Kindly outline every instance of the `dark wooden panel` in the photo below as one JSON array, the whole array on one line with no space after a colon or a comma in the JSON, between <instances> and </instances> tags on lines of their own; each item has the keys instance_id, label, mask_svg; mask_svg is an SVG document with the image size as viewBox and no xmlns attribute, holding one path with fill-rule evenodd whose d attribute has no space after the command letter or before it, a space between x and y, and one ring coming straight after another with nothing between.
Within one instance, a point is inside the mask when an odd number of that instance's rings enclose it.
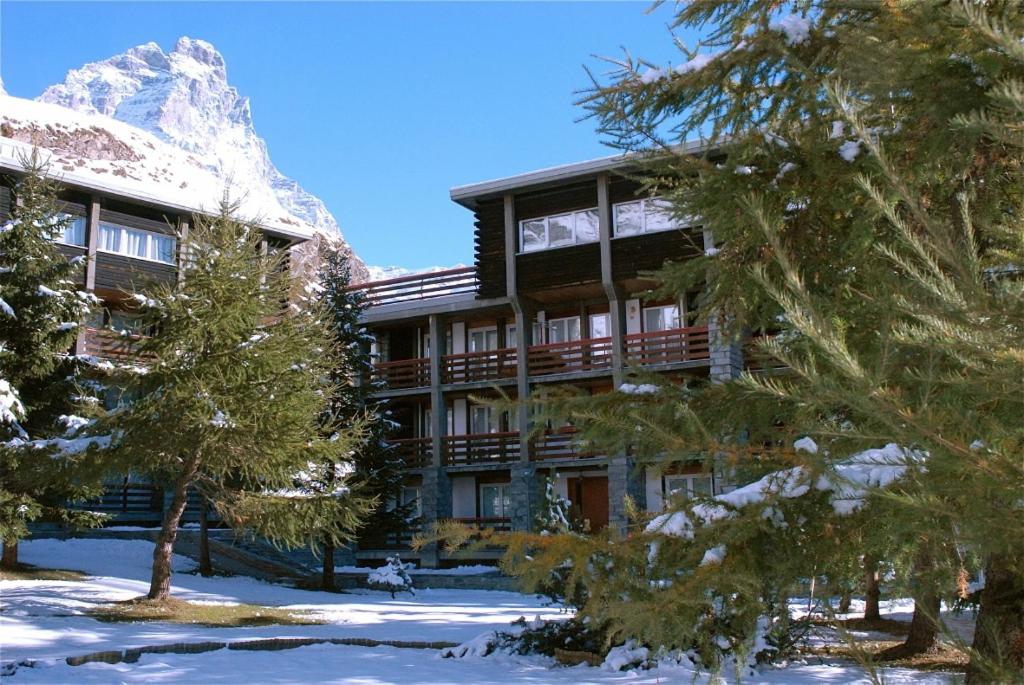
<instances>
[{"instance_id":1,"label":"dark wooden panel","mask_svg":"<svg viewBox=\"0 0 1024 685\"><path fill-rule=\"evenodd\" d=\"M613 204L635 200L647 196L642 191L640 183L630 179L619 176L612 176L609 181L609 192L610 202Z\"/></svg>"},{"instance_id":2,"label":"dark wooden panel","mask_svg":"<svg viewBox=\"0 0 1024 685\"><path fill-rule=\"evenodd\" d=\"M600 263L600 246L597 242L587 244L541 251L518 255L516 259L518 289L523 292L535 290L544 290L548 288L595 282L599 282L601 278Z\"/></svg>"},{"instance_id":3,"label":"dark wooden panel","mask_svg":"<svg viewBox=\"0 0 1024 685\"><path fill-rule=\"evenodd\" d=\"M125 213L108 209L104 206L100 211L100 221L114 223L132 228L174 235L177 229L177 217L170 215L164 216L148 212L146 216Z\"/></svg>"},{"instance_id":4,"label":"dark wooden panel","mask_svg":"<svg viewBox=\"0 0 1024 685\"><path fill-rule=\"evenodd\" d=\"M597 207L598 202L596 181L591 180L584 182L520 195L515 197L515 211L516 221L561 213L570 211Z\"/></svg>"},{"instance_id":5,"label":"dark wooden panel","mask_svg":"<svg viewBox=\"0 0 1024 685\"><path fill-rule=\"evenodd\" d=\"M476 250L475 263L479 285L479 296L483 298L501 297L506 295L505 252L504 233L504 204L502 199L481 201L476 210L475 235Z\"/></svg>"},{"instance_id":6,"label":"dark wooden panel","mask_svg":"<svg viewBox=\"0 0 1024 685\"><path fill-rule=\"evenodd\" d=\"M177 270L175 266L146 260L142 260L114 254L97 252L96 287L116 289L131 292L152 283L172 284L175 280Z\"/></svg>"},{"instance_id":7,"label":"dark wooden panel","mask_svg":"<svg viewBox=\"0 0 1024 685\"><path fill-rule=\"evenodd\" d=\"M666 261L676 261L692 257L700 254L702 242L700 229L683 231L673 230L612 239L611 243L612 261L612 275L614 280L621 280L633 278L641 271L649 271L661 268Z\"/></svg>"},{"instance_id":8,"label":"dark wooden panel","mask_svg":"<svg viewBox=\"0 0 1024 685\"><path fill-rule=\"evenodd\" d=\"M12 193L10 188L6 186L0 185L0 221L6 221L10 219L11 215Z\"/></svg>"},{"instance_id":9,"label":"dark wooden panel","mask_svg":"<svg viewBox=\"0 0 1024 685\"><path fill-rule=\"evenodd\" d=\"M77 257L85 257L86 253L86 248L73 246L58 243L57 247L59 251L69 259ZM85 281L85 262L83 260L76 274L76 284L80 286L84 285Z\"/></svg>"}]
</instances>

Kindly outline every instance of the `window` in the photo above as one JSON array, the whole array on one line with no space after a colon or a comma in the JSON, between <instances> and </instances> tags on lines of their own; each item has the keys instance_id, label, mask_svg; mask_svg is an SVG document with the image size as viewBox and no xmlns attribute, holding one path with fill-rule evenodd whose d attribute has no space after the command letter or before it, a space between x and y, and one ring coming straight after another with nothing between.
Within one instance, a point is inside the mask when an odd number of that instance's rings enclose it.
<instances>
[{"instance_id":1,"label":"window","mask_svg":"<svg viewBox=\"0 0 1024 685\"><path fill-rule=\"evenodd\" d=\"M506 343L508 347L516 347L518 343L517 328L515 324L508 324L506 331ZM532 327L532 339L530 342L531 345L543 344L543 326L538 322L533 322Z\"/></svg>"},{"instance_id":2,"label":"window","mask_svg":"<svg viewBox=\"0 0 1024 685\"><path fill-rule=\"evenodd\" d=\"M130 335L141 335L145 334L141 317L137 315L118 311L111 311L109 314L109 327L119 333Z\"/></svg>"},{"instance_id":3,"label":"window","mask_svg":"<svg viewBox=\"0 0 1024 685\"><path fill-rule=\"evenodd\" d=\"M599 237L598 208L594 208L579 211L520 221L520 251L529 252L583 243L597 242Z\"/></svg>"},{"instance_id":4,"label":"window","mask_svg":"<svg viewBox=\"0 0 1024 685\"><path fill-rule=\"evenodd\" d=\"M504 483L497 484L485 484L480 486L480 510L482 518L506 518L511 509L510 484Z\"/></svg>"},{"instance_id":5,"label":"window","mask_svg":"<svg viewBox=\"0 0 1024 685\"><path fill-rule=\"evenodd\" d=\"M100 232L99 249L108 252L126 255L131 257L145 259L173 264L176 244L174 237L148 231L141 230L105 222L100 222Z\"/></svg>"},{"instance_id":6,"label":"window","mask_svg":"<svg viewBox=\"0 0 1024 685\"><path fill-rule=\"evenodd\" d=\"M589 318L589 334L590 338L604 338L611 337L611 329L610 325L611 321L609 312L600 314L592 314Z\"/></svg>"},{"instance_id":7,"label":"window","mask_svg":"<svg viewBox=\"0 0 1024 685\"><path fill-rule=\"evenodd\" d=\"M555 319L548 321L548 343L550 344L577 341L581 340L581 331L580 316Z\"/></svg>"},{"instance_id":8,"label":"window","mask_svg":"<svg viewBox=\"0 0 1024 685\"><path fill-rule=\"evenodd\" d=\"M422 515L421 491L419 487L404 486L401 491L401 506L408 507L409 515L408 513L409 520L419 519Z\"/></svg>"},{"instance_id":9,"label":"window","mask_svg":"<svg viewBox=\"0 0 1024 685\"><path fill-rule=\"evenodd\" d=\"M501 432L501 413L493 411L490 406L482 405L474 405L470 407L470 434L477 434L496 433Z\"/></svg>"},{"instance_id":10,"label":"window","mask_svg":"<svg viewBox=\"0 0 1024 685\"><path fill-rule=\"evenodd\" d=\"M492 351L498 349L497 328L480 328L469 330L469 352L479 352Z\"/></svg>"},{"instance_id":11,"label":"window","mask_svg":"<svg viewBox=\"0 0 1024 685\"><path fill-rule=\"evenodd\" d=\"M66 214L61 214L57 217L65 222L63 228L54 232L52 239L57 242L69 245L80 246L85 246L85 236L86 218L82 216L77 216Z\"/></svg>"},{"instance_id":12,"label":"window","mask_svg":"<svg viewBox=\"0 0 1024 685\"><path fill-rule=\"evenodd\" d=\"M630 202L618 203L613 206L613 236L621 237L681 228L693 222L687 221L681 223L672 217L671 206L667 201L657 198L650 198Z\"/></svg>"},{"instance_id":13,"label":"window","mask_svg":"<svg viewBox=\"0 0 1024 685\"><path fill-rule=\"evenodd\" d=\"M675 305L648 307L644 309L644 332L655 332L672 330L680 327L680 322L679 307Z\"/></svg>"},{"instance_id":14,"label":"window","mask_svg":"<svg viewBox=\"0 0 1024 685\"><path fill-rule=\"evenodd\" d=\"M688 499L698 496L713 496L713 478L711 474L698 474L665 476L665 495Z\"/></svg>"}]
</instances>

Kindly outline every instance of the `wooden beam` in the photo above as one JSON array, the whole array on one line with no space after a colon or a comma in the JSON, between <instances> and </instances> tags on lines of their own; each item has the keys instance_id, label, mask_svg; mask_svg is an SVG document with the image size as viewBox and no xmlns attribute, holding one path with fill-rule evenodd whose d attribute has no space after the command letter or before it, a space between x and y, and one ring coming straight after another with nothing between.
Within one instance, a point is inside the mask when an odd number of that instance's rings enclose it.
<instances>
[{"instance_id":1,"label":"wooden beam","mask_svg":"<svg viewBox=\"0 0 1024 685\"><path fill-rule=\"evenodd\" d=\"M624 374L624 352L626 324L625 305L625 295L622 289L613 279L611 241L612 221L608 174L602 174L597 179L599 224L599 238L601 254L601 275L602 283L608 299L612 342L612 367L613 382L616 388L622 383Z\"/></svg>"},{"instance_id":2,"label":"wooden beam","mask_svg":"<svg viewBox=\"0 0 1024 685\"><path fill-rule=\"evenodd\" d=\"M516 261L516 255L518 243L517 229L515 219L515 202L513 194L505 194L504 199L504 227L505 251L506 296L513 297L517 294Z\"/></svg>"}]
</instances>

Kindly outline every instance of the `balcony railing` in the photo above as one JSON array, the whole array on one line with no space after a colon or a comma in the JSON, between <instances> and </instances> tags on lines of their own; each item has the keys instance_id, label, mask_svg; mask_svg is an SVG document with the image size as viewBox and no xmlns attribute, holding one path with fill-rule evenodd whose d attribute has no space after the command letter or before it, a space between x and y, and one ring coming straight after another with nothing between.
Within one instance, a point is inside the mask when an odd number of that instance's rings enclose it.
<instances>
[{"instance_id":1,"label":"balcony railing","mask_svg":"<svg viewBox=\"0 0 1024 685\"><path fill-rule=\"evenodd\" d=\"M454 519L456 522L478 530L491 529L498 532L506 532L511 530L511 519L507 517L474 517L472 518L458 518Z\"/></svg>"},{"instance_id":2,"label":"balcony railing","mask_svg":"<svg viewBox=\"0 0 1024 685\"><path fill-rule=\"evenodd\" d=\"M594 454L580 450L577 438L577 429L573 427L567 427L546 431L536 436L533 440L530 447L531 460L537 461L592 456Z\"/></svg>"},{"instance_id":3,"label":"balcony railing","mask_svg":"<svg viewBox=\"0 0 1024 685\"><path fill-rule=\"evenodd\" d=\"M443 357L443 378L445 383L454 383L497 380L504 378L514 378L516 374L516 348L504 348L498 350L447 355Z\"/></svg>"},{"instance_id":4,"label":"balcony railing","mask_svg":"<svg viewBox=\"0 0 1024 685\"><path fill-rule=\"evenodd\" d=\"M461 267L440 271L416 274L354 285L351 289L365 292L368 306L380 306L404 302L425 300L438 297L477 292L479 282L474 267Z\"/></svg>"},{"instance_id":5,"label":"balcony railing","mask_svg":"<svg viewBox=\"0 0 1024 685\"><path fill-rule=\"evenodd\" d=\"M514 461L519 458L520 441L518 432L488 433L445 436L442 440L443 458L444 464L450 466L489 463L501 463Z\"/></svg>"},{"instance_id":6,"label":"balcony railing","mask_svg":"<svg viewBox=\"0 0 1024 685\"><path fill-rule=\"evenodd\" d=\"M588 339L558 343L532 346L528 348L529 373L533 376L608 369L612 367L612 338Z\"/></svg>"},{"instance_id":7,"label":"balcony railing","mask_svg":"<svg viewBox=\"0 0 1024 685\"><path fill-rule=\"evenodd\" d=\"M396 455L403 459L406 468L422 468L430 465L432 458L432 438L428 437L417 437L419 438L394 439L387 441L393 448Z\"/></svg>"},{"instance_id":8,"label":"balcony railing","mask_svg":"<svg viewBox=\"0 0 1024 685\"><path fill-rule=\"evenodd\" d=\"M90 328L84 328L85 353L91 355L102 358L121 358L137 356L139 346L144 337L137 335L122 335L112 330L104 328Z\"/></svg>"},{"instance_id":9,"label":"balcony railing","mask_svg":"<svg viewBox=\"0 0 1024 685\"><path fill-rule=\"evenodd\" d=\"M744 368L752 373L783 371L789 369L781 360L769 353L762 347L761 342L772 337L771 335L749 337L743 344L743 353Z\"/></svg>"},{"instance_id":10,"label":"balcony railing","mask_svg":"<svg viewBox=\"0 0 1024 685\"><path fill-rule=\"evenodd\" d=\"M625 342L627 363L637 365L649 365L706 360L710 358L708 329L704 327L689 327L653 332L626 335Z\"/></svg>"},{"instance_id":11,"label":"balcony railing","mask_svg":"<svg viewBox=\"0 0 1024 685\"><path fill-rule=\"evenodd\" d=\"M373 380L384 384L390 389L406 389L430 386L430 367L429 358L415 358L411 359L374 363L373 368Z\"/></svg>"}]
</instances>

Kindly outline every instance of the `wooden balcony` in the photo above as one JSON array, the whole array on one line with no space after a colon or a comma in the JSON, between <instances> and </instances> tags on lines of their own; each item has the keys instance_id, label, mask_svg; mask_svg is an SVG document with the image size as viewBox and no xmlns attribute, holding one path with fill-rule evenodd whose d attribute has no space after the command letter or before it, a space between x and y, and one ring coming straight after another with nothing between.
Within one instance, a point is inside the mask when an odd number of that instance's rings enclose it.
<instances>
[{"instance_id":1,"label":"wooden balcony","mask_svg":"<svg viewBox=\"0 0 1024 685\"><path fill-rule=\"evenodd\" d=\"M744 369L753 373L775 373L785 371L789 369L781 360L765 351L761 345L761 341L773 337L771 334L761 336L753 336L744 341L743 352Z\"/></svg>"},{"instance_id":2,"label":"wooden balcony","mask_svg":"<svg viewBox=\"0 0 1024 685\"><path fill-rule=\"evenodd\" d=\"M565 427L560 429L549 430L536 436L530 444L530 457L532 461L540 461L554 459L576 458L594 456L593 453L581 451L577 437L577 429L573 427Z\"/></svg>"},{"instance_id":3,"label":"wooden balcony","mask_svg":"<svg viewBox=\"0 0 1024 685\"><path fill-rule=\"evenodd\" d=\"M101 358L114 359L123 359L137 356L139 345L145 336L133 335L122 335L110 329L102 328L84 328L85 354Z\"/></svg>"},{"instance_id":4,"label":"wooden balcony","mask_svg":"<svg viewBox=\"0 0 1024 685\"><path fill-rule=\"evenodd\" d=\"M710 359L708 328L704 327L688 327L647 333L631 334L625 337L626 363L634 365L648 365L667 364L706 360Z\"/></svg>"},{"instance_id":5,"label":"wooden balcony","mask_svg":"<svg viewBox=\"0 0 1024 685\"><path fill-rule=\"evenodd\" d=\"M508 378L515 378L517 365L516 348L504 348L498 350L447 355L442 358L443 383L456 383L486 381L491 381Z\"/></svg>"},{"instance_id":6,"label":"wooden balcony","mask_svg":"<svg viewBox=\"0 0 1024 685\"><path fill-rule=\"evenodd\" d=\"M384 384L389 389L406 389L430 386L430 363L429 358L415 358L395 361L380 362L373 365L373 380Z\"/></svg>"},{"instance_id":7,"label":"wooden balcony","mask_svg":"<svg viewBox=\"0 0 1024 685\"><path fill-rule=\"evenodd\" d=\"M580 372L610 369L612 365L612 338L608 337L532 346L528 348L528 361L529 375L534 376Z\"/></svg>"},{"instance_id":8,"label":"wooden balcony","mask_svg":"<svg viewBox=\"0 0 1024 685\"><path fill-rule=\"evenodd\" d=\"M365 293L368 306L373 307L399 303L420 301L440 297L461 294L476 293L479 285L475 267L462 267L454 269L418 274L354 285L351 289L361 291Z\"/></svg>"},{"instance_id":9,"label":"wooden balcony","mask_svg":"<svg viewBox=\"0 0 1024 685\"><path fill-rule=\"evenodd\" d=\"M520 440L518 432L500 432L462 435L444 436L442 440L442 453L444 465L451 466L509 462L519 460Z\"/></svg>"},{"instance_id":10,"label":"wooden balcony","mask_svg":"<svg viewBox=\"0 0 1024 685\"><path fill-rule=\"evenodd\" d=\"M423 468L429 466L432 460L432 437L419 437L417 438L393 439L387 442L392 446L396 455L403 459L406 468Z\"/></svg>"}]
</instances>

